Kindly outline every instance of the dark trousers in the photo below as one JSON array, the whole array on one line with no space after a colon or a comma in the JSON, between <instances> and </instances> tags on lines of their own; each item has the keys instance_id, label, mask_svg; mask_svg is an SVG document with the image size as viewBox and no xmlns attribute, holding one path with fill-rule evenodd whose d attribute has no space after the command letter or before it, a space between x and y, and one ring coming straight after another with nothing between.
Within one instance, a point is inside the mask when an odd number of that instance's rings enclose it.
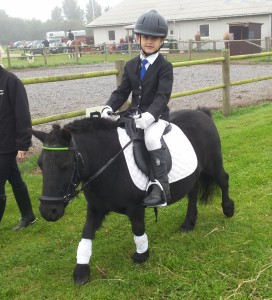
<instances>
[{"instance_id":1,"label":"dark trousers","mask_svg":"<svg viewBox=\"0 0 272 300\"><path fill-rule=\"evenodd\" d=\"M24 188L25 184L22 179L17 163L16 158L17 153L12 153L10 154L0 154L0 196L5 195L5 185L7 181L10 183L13 189L19 189Z\"/></svg>"}]
</instances>

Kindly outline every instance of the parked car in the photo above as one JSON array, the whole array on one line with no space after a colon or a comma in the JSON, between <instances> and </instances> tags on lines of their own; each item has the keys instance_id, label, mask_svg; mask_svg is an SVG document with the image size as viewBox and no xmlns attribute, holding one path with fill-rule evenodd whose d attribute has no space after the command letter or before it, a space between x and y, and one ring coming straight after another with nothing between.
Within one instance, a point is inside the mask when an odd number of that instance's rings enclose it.
<instances>
[{"instance_id":1,"label":"parked car","mask_svg":"<svg viewBox=\"0 0 272 300\"><path fill-rule=\"evenodd\" d=\"M43 54L44 49L44 45L42 44L43 40L35 40L37 41L33 41L32 44L31 48L29 49L29 53L32 55L39 54Z\"/></svg>"},{"instance_id":2,"label":"parked car","mask_svg":"<svg viewBox=\"0 0 272 300\"><path fill-rule=\"evenodd\" d=\"M25 41L17 41L13 43L13 48L20 48L20 49L28 47L27 46L27 42Z\"/></svg>"},{"instance_id":3,"label":"parked car","mask_svg":"<svg viewBox=\"0 0 272 300\"><path fill-rule=\"evenodd\" d=\"M60 53L65 53L66 51L66 44L63 44L60 39L50 39L49 42L49 52L53 54Z\"/></svg>"}]
</instances>

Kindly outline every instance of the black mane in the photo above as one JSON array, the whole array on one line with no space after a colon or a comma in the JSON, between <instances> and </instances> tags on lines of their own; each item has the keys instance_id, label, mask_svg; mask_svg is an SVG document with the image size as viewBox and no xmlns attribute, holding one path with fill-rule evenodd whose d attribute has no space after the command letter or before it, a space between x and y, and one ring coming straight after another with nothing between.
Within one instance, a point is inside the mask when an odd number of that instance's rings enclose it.
<instances>
[{"instance_id":1,"label":"black mane","mask_svg":"<svg viewBox=\"0 0 272 300\"><path fill-rule=\"evenodd\" d=\"M118 126L117 122L111 120L98 117L94 117L92 118L86 118L74 121L65 125L64 124L64 128L68 130L72 133L81 133L92 132L100 130L104 131L116 129Z\"/></svg>"}]
</instances>

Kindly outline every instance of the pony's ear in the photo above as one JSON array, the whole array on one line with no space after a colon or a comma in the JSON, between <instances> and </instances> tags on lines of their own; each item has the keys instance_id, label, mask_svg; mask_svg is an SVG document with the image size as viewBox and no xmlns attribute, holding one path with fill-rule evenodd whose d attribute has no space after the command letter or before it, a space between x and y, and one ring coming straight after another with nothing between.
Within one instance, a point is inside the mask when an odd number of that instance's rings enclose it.
<instances>
[{"instance_id":1,"label":"pony's ear","mask_svg":"<svg viewBox=\"0 0 272 300\"><path fill-rule=\"evenodd\" d=\"M61 138L69 144L71 141L72 136L70 131L67 129L63 128L61 131Z\"/></svg>"},{"instance_id":2,"label":"pony's ear","mask_svg":"<svg viewBox=\"0 0 272 300\"><path fill-rule=\"evenodd\" d=\"M47 133L40 131L38 131L31 129L28 130L38 139L43 143L44 143L47 135Z\"/></svg>"}]
</instances>

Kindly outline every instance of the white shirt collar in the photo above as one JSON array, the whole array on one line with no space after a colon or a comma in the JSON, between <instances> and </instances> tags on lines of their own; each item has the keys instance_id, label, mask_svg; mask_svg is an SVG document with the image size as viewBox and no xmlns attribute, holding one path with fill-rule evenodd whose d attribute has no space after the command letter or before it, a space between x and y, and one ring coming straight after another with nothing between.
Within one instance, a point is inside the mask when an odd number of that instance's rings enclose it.
<instances>
[{"instance_id":1,"label":"white shirt collar","mask_svg":"<svg viewBox=\"0 0 272 300\"><path fill-rule=\"evenodd\" d=\"M141 53L140 55L141 61L143 59L147 59L149 64L147 65L152 64L153 64L156 59L158 56L158 52L156 53L151 55L147 57L144 57Z\"/></svg>"}]
</instances>

